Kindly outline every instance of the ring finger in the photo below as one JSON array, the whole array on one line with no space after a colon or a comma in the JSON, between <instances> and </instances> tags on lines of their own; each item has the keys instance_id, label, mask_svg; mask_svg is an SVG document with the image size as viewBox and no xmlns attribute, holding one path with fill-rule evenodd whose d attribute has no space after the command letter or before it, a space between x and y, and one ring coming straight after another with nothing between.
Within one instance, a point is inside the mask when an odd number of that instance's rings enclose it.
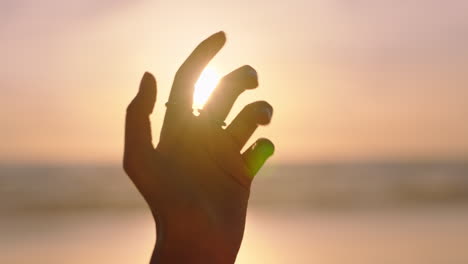
<instances>
[{"instance_id":1,"label":"ring finger","mask_svg":"<svg viewBox=\"0 0 468 264\"><path fill-rule=\"evenodd\" d=\"M227 133L229 133L238 145L239 151L241 150L259 125L266 125L270 123L273 113L273 109L271 105L264 101L258 101L245 106L244 108L236 117L232 122L226 129Z\"/></svg>"}]
</instances>

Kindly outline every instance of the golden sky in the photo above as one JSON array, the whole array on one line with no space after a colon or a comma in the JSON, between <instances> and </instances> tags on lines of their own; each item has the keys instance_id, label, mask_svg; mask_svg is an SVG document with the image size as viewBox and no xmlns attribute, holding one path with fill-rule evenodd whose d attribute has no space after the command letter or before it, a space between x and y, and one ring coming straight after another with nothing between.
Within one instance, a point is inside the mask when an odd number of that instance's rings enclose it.
<instances>
[{"instance_id":1,"label":"golden sky","mask_svg":"<svg viewBox=\"0 0 468 264\"><path fill-rule=\"evenodd\" d=\"M123 146L123 124L126 105L136 93L139 81L144 71L151 71L158 79L158 99L152 119L154 136L157 140L166 101L174 73L195 46L212 33L223 30L227 33L227 44L210 65L223 74L245 64L251 64L259 72L260 88L241 95L228 120L246 104L255 100L268 100L276 109L270 126L258 130L253 138L268 137L276 144L275 161L280 162L301 162L318 160L468 157L468 1L379 1L371 0L349 1L341 0L241 1L137 1L113 0L99 1L7 0L0 3L0 106L0 162L116 162L120 160Z\"/></svg>"}]
</instances>

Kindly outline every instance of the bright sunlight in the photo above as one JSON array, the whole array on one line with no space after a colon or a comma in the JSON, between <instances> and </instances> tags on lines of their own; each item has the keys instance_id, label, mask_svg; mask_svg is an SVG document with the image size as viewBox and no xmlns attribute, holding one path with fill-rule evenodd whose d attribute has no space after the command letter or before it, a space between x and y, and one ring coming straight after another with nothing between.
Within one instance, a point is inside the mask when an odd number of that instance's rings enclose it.
<instances>
[{"instance_id":1,"label":"bright sunlight","mask_svg":"<svg viewBox=\"0 0 468 264\"><path fill-rule=\"evenodd\" d=\"M193 100L193 107L195 110L202 109L204 105L208 99L210 95L217 85L220 79L219 73L212 67L209 66L204 69L195 85L195 90Z\"/></svg>"}]
</instances>

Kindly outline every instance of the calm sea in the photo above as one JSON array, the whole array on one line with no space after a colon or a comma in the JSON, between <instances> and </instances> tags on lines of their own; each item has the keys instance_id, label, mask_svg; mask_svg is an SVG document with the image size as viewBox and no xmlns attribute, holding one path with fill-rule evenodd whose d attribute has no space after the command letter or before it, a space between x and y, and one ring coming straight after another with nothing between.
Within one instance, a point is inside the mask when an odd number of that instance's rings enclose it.
<instances>
[{"instance_id":1,"label":"calm sea","mask_svg":"<svg viewBox=\"0 0 468 264\"><path fill-rule=\"evenodd\" d=\"M245 264L257 263L280 264L284 263L357 264L393 263L404 264L468 264L468 162L374 162L370 163L339 163L296 165L276 165L265 168L256 178L253 187L244 240L236 263ZM24 166L2 165L0 169L0 263L45 263L49 264L70 263L147 263L155 240L155 227L143 201L119 166Z\"/></svg>"},{"instance_id":2,"label":"calm sea","mask_svg":"<svg viewBox=\"0 0 468 264\"><path fill-rule=\"evenodd\" d=\"M252 188L251 206L270 208L298 208L303 210L402 207L440 205L468 204L468 162L408 162L338 163L295 165L273 165L265 168L256 177ZM145 206L133 185L123 172L120 166L34 166L2 165L0 169L0 209L5 212L22 210L29 211L70 210L101 208L141 208Z\"/></svg>"}]
</instances>

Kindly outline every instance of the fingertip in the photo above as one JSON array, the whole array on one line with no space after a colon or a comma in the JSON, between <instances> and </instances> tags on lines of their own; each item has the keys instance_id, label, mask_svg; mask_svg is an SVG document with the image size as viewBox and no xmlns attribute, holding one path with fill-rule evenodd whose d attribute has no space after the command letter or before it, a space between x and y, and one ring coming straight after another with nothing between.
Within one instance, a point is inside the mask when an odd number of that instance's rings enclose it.
<instances>
[{"instance_id":1,"label":"fingertip","mask_svg":"<svg viewBox=\"0 0 468 264\"><path fill-rule=\"evenodd\" d=\"M256 70L252 66L248 65L243 65L223 77L220 81L220 86L224 85L230 89L234 86L238 94L246 90L255 89L258 85L258 76Z\"/></svg>"},{"instance_id":2,"label":"fingertip","mask_svg":"<svg viewBox=\"0 0 468 264\"><path fill-rule=\"evenodd\" d=\"M227 39L226 34L225 32L221 30L222 31L220 31L214 34L216 35L220 36L219 37L225 41L226 41L226 37Z\"/></svg>"},{"instance_id":3,"label":"fingertip","mask_svg":"<svg viewBox=\"0 0 468 264\"><path fill-rule=\"evenodd\" d=\"M273 143L269 139L263 138L259 138L243 155L244 159L249 170L250 171L249 175L252 180L258 172L269 158L274 154L275 148Z\"/></svg>"},{"instance_id":4,"label":"fingertip","mask_svg":"<svg viewBox=\"0 0 468 264\"><path fill-rule=\"evenodd\" d=\"M226 41L227 40L226 35L224 31L220 31L213 35L216 39L216 41L214 41L218 44L214 46L215 48L215 50L219 50L225 45Z\"/></svg>"},{"instance_id":5,"label":"fingertip","mask_svg":"<svg viewBox=\"0 0 468 264\"><path fill-rule=\"evenodd\" d=\"M145 72L141 80L139 91L139 93L141 93L147 96L151 96L151 97L155 96L156 92L156 80L154 76L150 73L149 72Z\"/></svg>"},{"instance_id":6,"label":"fingertip","mask_svg":"<svg viewBox=\"0 0 468 264\"><path fill-rule=\"evenodd\" d=\"M154 76L150 72L146 71L143 76L142 79L142 86L156 86L156 80Z\"/></svg>"},{"instance_id":7,"label":"fingertip","mask_svg":"<svg viewBox=\"0 0 468 264\"><path fill-rule=\"evenodd\" d=\"M139 110L148 113L152 113L156 99L157 90L156 85L156 80L154 76L149 72L145 72L142 77L140 84L138 93L134 101L135 105L136 104L140 106L134 106L141 109Z\"/></svg>"},{"instance_id":8,"label":"fingertip","mask_svg":"<svg viewBox=\"0 0 468 264\"><path fill-rule=\"evenodd\" d=\"M212 44L216 43L218 45L214 45L217 46L219 48L223 46L225 44L226 40L226 35L224 31L220 31L218 32L213 34L203 41L205 43L209 42Z\"/></svg>"},{"instance_id":9,"label":"fingertip","mask_svg":"<svg viewBox=\"0 0 468 264\"><path fill-rule=\"evenodd\" d=\"M258 79L258 74L257 72L252 66L248 65L243 65L245 66L241 67L245 73L245 75L249 81L250 79L250 85L246 86L246 89L253 89L257 88L259 84Z\"/></svg>"},{"instance_id":10,"label":"fingertip","mask_svg":"<svg viewBox=\"0 0 468 264\"><path fill-rule=\"evenodd\" d=\"M265 160L272 156L273 155L275 151L275 147L273 143L269 139L265 138L262 138L258 139L254 146L260 154L261 156L265 158Z\"/></svg>"},{"instance_id":11,"label":"fingertip","mask_svg":"<svg viewBox=\"0 0 468 264\"><path fill-rule=\"evenodd\" d=\"M146 78L153 78L154 80L154 77L150 72L146 71L145 70L143 77Z\"/></svg>"},{"instance_id":12,"label":"fingertip","mask_svg":"<svg viewBox=\"0 0 468 264\"><path fill-rule=\"evenodd\" d=\"M268 102L264 101L260 101L260 105L256 107L257 117L257 124L260 125L268 125L271 121L273 113L273 108Z\"/></svg>"}]
</instances>

